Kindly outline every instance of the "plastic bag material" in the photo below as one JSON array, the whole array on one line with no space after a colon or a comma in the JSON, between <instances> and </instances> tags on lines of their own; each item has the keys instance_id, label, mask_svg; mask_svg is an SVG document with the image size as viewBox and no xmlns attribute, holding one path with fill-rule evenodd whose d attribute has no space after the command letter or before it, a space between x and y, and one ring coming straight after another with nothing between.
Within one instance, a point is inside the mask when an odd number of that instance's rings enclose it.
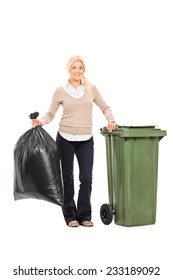
<instances>
[{"instance_id":1,"label":"plastic bag material","mask_svg":"<svg viewBox=\"0 0 173 280\"><path fill-rule=\"evenodd\" d=\"M14 148L14 199L16 200L28 198L34 198L43 200L54 203L62 207L63 201L63 185L61 167L60 157L57 145L51 136L40 126L36 126L36 127L29 130L24 133L18 140Z\"/></svg>"}]
</instances>

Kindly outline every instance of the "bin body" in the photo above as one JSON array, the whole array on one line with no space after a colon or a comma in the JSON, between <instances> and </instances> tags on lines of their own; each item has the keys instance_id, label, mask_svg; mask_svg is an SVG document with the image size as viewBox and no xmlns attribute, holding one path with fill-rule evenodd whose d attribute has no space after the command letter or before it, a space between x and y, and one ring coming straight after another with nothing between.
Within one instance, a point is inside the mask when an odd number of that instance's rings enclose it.
<instances>
[{"instance_id":1,"label":"bin body","mask_svg":"<svg viewBox=\"0 0 173 280\"><path fill-rule=\"evenodd\" d=\"M114 222L119 225L128 226L136 226L154 224L156 221L157 186L158 166L158 160L159 140L166 135L166 131L162 131L153 126L133 127L123 126L110 133L104 129L101 129L101 134L105 136L106 144L107 168L109 202L114 214Z\"/></svg>"}]
</instances>

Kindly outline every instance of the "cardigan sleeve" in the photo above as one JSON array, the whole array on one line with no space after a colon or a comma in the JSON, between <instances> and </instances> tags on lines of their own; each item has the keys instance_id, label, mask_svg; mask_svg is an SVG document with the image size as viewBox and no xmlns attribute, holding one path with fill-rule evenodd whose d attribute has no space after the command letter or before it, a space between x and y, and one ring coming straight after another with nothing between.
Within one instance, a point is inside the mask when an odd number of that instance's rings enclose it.
<instances>
[{"instance_id":1,"label":"cardigan sleeve","mask_svg":"<svg viewBox=\"0 0 173 280\"><path fill-rule=\"evenodd\" d=\"M47 112L44 116L40 118L41 123L44 125L50 123L54 118L58 109L59 109L61 103L60 99L59 95L60 97L59 87L54 93L52 97L51 103Z\"/></svg>"},{"instance_id":2,"label":"cardigan sleeve","mask_svg":"<svg viewBox=\"0 0 173 280\"><path fill-rule=\"evenodd\" d=\"M108 122L110 121L114 121L114 117L111 109L107 104L102 97L100 93L96 87L97 86L92 86L93 101L95 102L95 103L100 109L106 118Z\"/></svg>"}]
</instances>

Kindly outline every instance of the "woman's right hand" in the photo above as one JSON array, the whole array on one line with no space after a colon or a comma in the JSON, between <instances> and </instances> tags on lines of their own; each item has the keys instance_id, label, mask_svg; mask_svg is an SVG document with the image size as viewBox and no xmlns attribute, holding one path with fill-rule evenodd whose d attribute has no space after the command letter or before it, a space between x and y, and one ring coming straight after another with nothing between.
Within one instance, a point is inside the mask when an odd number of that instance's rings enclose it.
<instances>
[{"instance_id":1,"label":"woman's right hand","mask_svg":"<svg viewBox=\"0 0 173 280\"><path fill-rule=\"evenodd\" d=\"M32 119L31 123L32 127L33 128L39 125L42 125L41 121L38 119Z\"/></svg>"}]
</instances>

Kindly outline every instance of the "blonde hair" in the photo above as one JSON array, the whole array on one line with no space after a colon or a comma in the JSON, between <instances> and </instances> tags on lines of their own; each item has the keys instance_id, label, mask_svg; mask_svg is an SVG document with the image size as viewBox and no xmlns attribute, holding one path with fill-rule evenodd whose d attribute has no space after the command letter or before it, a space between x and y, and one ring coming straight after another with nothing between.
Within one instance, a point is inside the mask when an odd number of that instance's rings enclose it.
<instances>
[{"instance_id":1,"label":"blonde hair","mask_svg":"<svg viewBox=\"0 0 173 280\"><path fill-rule=\"evenodd\" d=\"M68 61L67 64L67 68L68 74L70 70L73 63L77 61L81 61L83 65L84 69L84 73L85 73L86 68L84 60L81 56L71 56ZM85 76L83 73L82 79L86 90L88 91L89 95L91 95L91 84L89 80L85 77Z\"/></svg>"}]
</instances>

